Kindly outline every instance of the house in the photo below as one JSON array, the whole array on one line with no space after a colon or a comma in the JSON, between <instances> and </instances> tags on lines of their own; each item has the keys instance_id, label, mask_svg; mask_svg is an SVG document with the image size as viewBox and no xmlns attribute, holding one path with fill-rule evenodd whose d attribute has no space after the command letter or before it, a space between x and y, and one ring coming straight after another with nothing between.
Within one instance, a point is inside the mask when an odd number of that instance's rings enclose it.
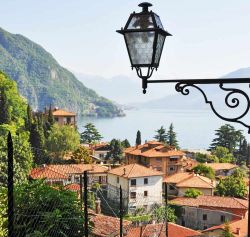
<instances>
[{"instance_id":1,"label":"house","mask_svg":"<svg viewBox=\"0 0 250 237\"><path fill-rule=\"evenodd\" d=\"M91 231L90 236L93 237L118 237L121 235L119 234L120 228L120 219L115 217L92 213L91 215L90 213L90 220L92 224L93 222L93 228ZM129 221L123 220L123 231L126 232L129 227L129 225L132 223Z\"/></svg>"},{"instance_id":2,"label":"house","mask_svg":"<svg viewBox=\"0 0 250 237\"><path fill-rule=\"evenodd\" d=\"M135 163L143 165L147 167L152 167L152 168L162 172L167 175L170 175L178 172L181 170L182 166L181 160L185 154L181 151L177 150L173 147L169 146L165 146L163 143L155 141L149 141L142 145L137 146L128 148L124 150L126 161L127 159L128 164L133 164Z\"/></svg>"},{"instance_id":3,"label":"house","mask_svg":"<svg viewBox=\"0 0 250 237\"><path fill-rule=\"evenodd\" d=\"M230 222L229 225L231 231L234 237L248 237L248 220L247 218L239 220ZM202 233L204 237L221 237L223 233L225 228L225 224L223 224L221 225L215 226L205 230Z\"/></svg>"},{"instance_id":4,"label":"house","mask_svg":"<svg viewBox=\"0 0 250 237\"><path fill-rule=\"evenodd\" d=\"M124 199L123 203L125 208L128 212L132 212L139 207L143 207L147 210L149 210L151 206L155 204L162 205L162 179L163 173L141 165L137 164L132 164L112 169L108 172L107 183L108 183L107 196L109 200L113 200L115 202L119 202L119 190L121 186L123 193Z\"/></svg>"},{"instance_id":5,"label":"house","mask_svg":"<svg viewBox=\"0 0 250 237\"><path fill-rule=\"evenodd\" d=\"M107 164L107 160L105 159L108 153L109 151L110 153L110 148L109 143L105 142L100 142L102 143L92 144L94 145L89 145L89 150L90 148L91 157L97 162L95 163Z\"/></svg>"},{"instance_id":6,"label":"house","mask_svg":"<svg viewBox=\"0 0 250 237\"><path fill-rule=\"evenodd\" d=\"M192 198L180 197L173 199L170 203L175 206L180 207L181 205L181 210L177 220L177 224L180 224L189 228L195 229L204 230L211 227L223 224L226 221L240 220L247 217L248 211L248 201L246 200L231 197L209 196L201 195L196 198Z\"/></svg>"},{"instance_id":7,"label":"house","mask_svg":"<svg viewBox=\"0 0 250 237\"><path fill-rule=\"evenodd\" d=\"M163 182L167 185L168 191L168 195L179 196L184 196L185 192L189 189L192 188L200 190L203 194L204 195L211 195L212 197L216 185L215 181L203 176L201 176L197 174L185 172L182 172L168 176L165 177Z\"/></svg>"},{"instance_id":8,"label":"house","mask_svg":"<svg viewBox=\"0 0 250 237\"><path fill-rule=\"evenodd\" d=\"M52 113L55 121L56 123L62 126L63 125L71 125L76 126L76 114L71 112L66 111L61 109L55 108Z\"/></svg>"},{"instance_id":9,"label":"house","mask_svg":"<svg viewBox=\"0 0 250 237\"><path fill-rule=\"evenodd\" d=\"M145 226L135 227L130 228L127 234L123 236L125 237L155 237L153 236L161 237L165 237L166 235L166 230L165 223L161 223L157 224L149 224ZM192 237L197 236L195 237L201 236L201 233L197 231L188 228L172 223L168 223L168 236L171 237Z\"/></svg>"},{"instance_id":10,"label":"house","mask_svg":"<svg viewBox=\"0 0 250 237\"><path fill-rule=\"evenodd\" d=\"M74 183L79 184L80 182L80 175L82 175L84 171L88 171L89 182L93 183L97 182L101 184L105 185L107 181L107 174L108 168L100 165L90 164L72 164L68 165L43 165L39 167L33 168L30 173L30 177L33 179L45 179L45 182L50 185L61 185L66 186L66 185Z\"/></svg>"},{"instance_id":11,"label":"house","mask_svg":"<svg viewBox=\"0 0 250 237\"><path fill-rule=\"evenodd\" d=\"M215 175L218 176L230 176L238 167L237 165L229 163L206 163L205 165L212 168L215 172Z\"/></svg>"}]
</instances>

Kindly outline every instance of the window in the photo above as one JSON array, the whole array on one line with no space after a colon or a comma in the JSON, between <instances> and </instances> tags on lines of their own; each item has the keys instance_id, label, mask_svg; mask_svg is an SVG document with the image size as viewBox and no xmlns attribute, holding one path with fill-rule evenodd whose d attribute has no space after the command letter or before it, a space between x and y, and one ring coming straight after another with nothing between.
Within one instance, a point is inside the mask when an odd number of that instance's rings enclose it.
<instances>
[{"instance_id":1,"label":"window","mask_svg":"<svg viewBox=\"0 0 250 237\"><path fill-rule=\"evenodd\" d=\"M182 226L186 227L185 226L185 222L186 221L182 220Z\"/></svg>"},{"instance_id":2,"label":"window","mask_svg":"<svg viewBox=\"0 0 250 237\"><path fill-rule=\"evenodd\" d=\"M144 197L147 197L148 195L148 191L144 191Z\"/></svg>"},{"instance_id":3,"label":"window","mask_svg":"<svg viewBox=\"0 0 250 237\"><path fill-rule=\"evenodd\" d=\"M173 162L177 162L178 160L178 158L170 158L170 161Z\"/></svg>"},{"instance_id":4,"label":"window","mask_svg":"<svg viewBox=\"0 0 250 237\"><path fill-rule=\"evenodd\" d=\"M221 222L224 223L225 221L225 216L223 215L221 215Z\"/></svg>"},{"instance_id":5,"label":"window","mask_svg":"<svg viewBox=\"0 0 250 237\"><path fill-rule=\"evenodd\" d=\"M80 183L80 178L81 177L77 176L76 175L75 180L76 183Z\"/></svg>"},{"instance_id":6,"label":"window","mask_svg":"<svg viewBox=\"0 0 250 237\"><path fill-rule=\"evenodd\" d=\"M170 167L169 169L170 171L174 171L174 167Z\"/></svg>"},{"instance_id":7,"label":"window","mask_svg":"<svg viewBox=\"0 0 250 237\"><path fill-rule=\"evenodd\" d=\"M130 195L131 200L132 199L136 199L136 192L131 192Z\"/></svg>"},{"instance_id":8,"label":"window","mask_svg":"<svg viewBox=\"0 0 250 237\"><path fill-rule=\"evenodd\" d=\"M71 117L67 117L67 124L70 124L71 122Z\"/></svg>"},{"instance_id":9,"label":"window","mask_svg":"<svg viewBox=\"0 0 250 237\"><path fill-rule=\"evenodd\" d=\"M68 181L71 182L71 177L73 176L69 175L68 177Z\"/></svg>"},{"instance_id":10,"label":"window","mask_svg":"<svg viewBox=\"0 0 250 237\"><path fill-rule=\"evenodd\" d=\"M185 208L182 208L182 215L185 215Z\"/></svg>"},{"instance_id":11,"label":"window","mask_svg":"<svg viewBox=\"0 0 250 237\"><path fill-rule=\"evenodd\" d=\"M119 183L119 177L117 177L117 183Z\"/></svg>"},{"instance_id":12,"label":"window","mask_svg":"<svg viewBox=\"0 0 250 237\"><path fill-rule=\"evenodd\" d=\"M60 120L56 117L55 120L57 122Z\"/></svg>"},{"instance_id":13,"label":"window","mask_svg":"<svg viewBox=\"0 0 250 237\"><path fill-rule=\"evenodd\" d=\"M208 228L207 226L204 226L203 229L204 230Z\"/></svg>"},{"instance_id":14,"label":"window","mask_svg":"<svg viewBox=\"0 0 250 237\"><path fill-rule=\"evenodd\" d=\"M136 186L136 179L132 179L131 182L131 186Z\"/></svg>"},{"instance_id":15,"label":"window","mask_svg":"<svg viewBox=\"0 0 250 237\"><path fill-rule=\"evenodd\" d=\"M172 185L170 185L169 188L169 190L175 190L174 186Z\"/></svg>"},{"instance_id":16,"label":"window","mask_svg":"<svg viewBox=\"0 0 250 237\"><path fill-rule=\"evenodd\" d=\"M162 162L162 158L156 158L157 163L158 162Z\"/></svg>"},{"instance_id":17,"label":"window","mask_svg":"<svg viewBox=\"0 0 250 237\"><path fill-rule=\"evenodd\" d=\"M207 214L203 214L203 220L207 220Z\"/></svg>"},{"instance_id":18,"label":"window","mask_svg":"<svg viewBox=\"0 0 250 237\"><path fill-rule=\"evenodd\" d=\"M144 178L144 184L148 184L148 178Z\"/></svg>"}]
</instances>

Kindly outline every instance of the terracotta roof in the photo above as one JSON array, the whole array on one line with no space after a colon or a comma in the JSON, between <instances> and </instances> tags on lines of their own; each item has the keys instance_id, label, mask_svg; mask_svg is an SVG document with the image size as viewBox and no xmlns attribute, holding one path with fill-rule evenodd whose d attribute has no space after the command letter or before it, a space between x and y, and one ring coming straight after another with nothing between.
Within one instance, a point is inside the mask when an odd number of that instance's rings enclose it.
<instances>
[{"instance_id":1,"label":"terracotta roof","mask_svg":"<svg viewBox=\"0 0 250 237\"><path fill-rule=\"evenodd\" d=\"M53 116L76 116L76 114L71 112L68 112L64 110L60 109L53 111Z\"/></svg>"},{"instance_id":2,"label":"terracotta roof","mask_svg":"<svg viewBox=\"0 0 250 237\"><path fill-rule=\"evenodd\" d=\"M143 145L132 147L127 148L124 152L127 154L136 155L140 155L146 157L162 157L179 156L183 156L185 153L181 151L177 150L176 150L172 147L167 147L162 144L162 143L155 141L152 141L148 142ZM151 145L156 145L152 147Z\"/></svg>"},{"instance_id":3,"label":"terracotta roof","mask_svg":"<svg viewBox=\"0 0 250 237\"><path fill-rule=\"evenodd\" d=\"M248 219L246 218L244 219L243 219L235 221L229 223L229 225L234 236L237 237L243 237L247 236L248 228ZM219 229L224 230L225 224L221 224L223 225L214 226L203 231L201 232L211 232ZM237 229L239 229L239 233L238 235Z\"/></svg>"},{"instance_id":4,"label":"terracotta roof","mask_svg":"<svg viewBox=\"0 0 250 237\"><path fill-rule=\"evenodd\" d=\"M190 158L183 158L182 161L182 167L186 170L190 170L199 164L200 163L195 160Z\"/></svg>"},{"instance_id":5,"label":"terracotta roof","mask_svg":"<svg viewBox=\"0 0 250 237\"><path fill-rule=\"evenodd\" d=\"M99 237L118 236L113 234L119 233L120 223L120 219L115 217L107 216L99 214L94 214L90 216L90 219L94 226L93 227L92 234L94 234L94 236ZM124 220L123 222L124 228L128 227L128 226L131 222Z\"/></svg>"},{"instance_id":6,"label":"terracotta roof","mask_svg":"<svg viewBox=\"0 0 250 237\"><path fill-rule=\"evenodd\" d=\"M169 183L173 183L175 184L187 179L188 179L194 176L194 174L192 173L184 172L180 172L182 173L178 173L168 176L165 177L163 182Z\"/></svg>"},{"instance_id":7,"label":"terracotta roof","mask_svg":"<svg viewBox=\"0 0 250 237\"><path fill-rule=\"evenodd\" d=\"M198 175L194 175L189 178L183 180L176 184L176 187L182 187L199 188L215 188L216 185L215 182L210 179L209 178Z\"/></svg>"},{"instance_id":8,"label":"terracotta roof","mask_svg":"<svg viewBox=\"0 0 250 237\"><path fill-rule=\"evenodd\" d=\"M229 170L235 168L239 167L238 166L234 164L228 163L206 163L205 165L210 167L216 171L219 170Z\"/></svg>"},{"instance_id":9,"label":"terracotta roof","mask_svg":"<svg viewBox=\"0 0 250 237\"><path fill-rule=\"evenodd\" d=\"M150 168L145 168L147 167L134 163L136 164L125 165L127 166L121 166L117 168L115 168L109 171L108 173L126 178L145 177L148 176L161 176L164 174L161 172L157 171Z\"/></svg>"},{"instance_id":10,"label":"terracotta roof","mask_svg":"<svg viewBox=\"0 0 250 237\"><path fill-rule=\"evenodd\" d=\"M246 209L248 209L248 201L246 200L230 197L210 196L201 195L196 198L193 198L179 197L172 200L171 203L184 206L188 206L197 207L201 206L227 208Z\"/></svg>"},{"instance_id":11,"label":"terracotta roof","mask_svg":"<svg viewBox=\"0 0 250 237\"><path fill-rule=\"evenodd\" d=\"M139 227L130 228L126 237L150 237L154 236L165 237L166 235L165 226L166 225L161 223L159 224L149 224L145 226ZM168 235L171 237L188 237L201 235L201 233L197 231L172 223L168 223ZM142 231L142 235L140 235L141 233Z\"/></svg>"},{"instance_id":12,"label":"terracotta roof","mask_svg":"<svg viewBox=\"0 0 250 237\"><path fill-rule=\"evenodd\" d=\"M80 191L80 185L76 183L72 183L67 185L66 186L65 184L64 189L76 192L79 191Z\"/></svg>"},{"instance_id":13,"label":"terracotta roof","mask_svg":"<svg viewBox=\"0 0 250 237\"><path fill-rule=\"evenodd\" d=\"M87 170L91 173L104 173L108 171L108 167L103 166L99 165L89 164L70 164L68 165L47 165L35 168L31 170L30 175L33 179L41 179L45 178L50 179L67 179L70 174L78 174L82 173Z\"/></svg>"}]
</instances>

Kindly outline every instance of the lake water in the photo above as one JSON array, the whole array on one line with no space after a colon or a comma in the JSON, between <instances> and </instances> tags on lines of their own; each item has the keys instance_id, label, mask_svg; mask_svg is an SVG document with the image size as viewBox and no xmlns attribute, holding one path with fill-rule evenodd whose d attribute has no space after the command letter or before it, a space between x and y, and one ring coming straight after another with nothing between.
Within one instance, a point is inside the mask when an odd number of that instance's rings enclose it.
<instances>
[{"instance_id":1,"label":"lake water","mask_svg":"<svg viewBox=\"0 0 250 237\"><path fill-rule=\"evenodd\" d=\"M152 140L155 134L155 130L159 129L162 125L167 129L172 121L174 125L174 129L177 134L177 139L181 148L206 149L208 148L214 136L214 130L217 129L226 122L218 118L209 110L175 110L141 109L134 110L126 110L126 117L114 118L103 118L99 119L95 118L78 118L78 127L80 132L84 130L83 126L89 122L93 123L97 128L103 137L103 141L109 141L114 138L124 140L126 137L133 146L135 142L137 130L140 130L142 135L142 141L148 140ZM239 124L231 123L235 128L243 130L248 141L250 141L250 137L247 133L247 129Z\"/></svg>"}]
</instances>

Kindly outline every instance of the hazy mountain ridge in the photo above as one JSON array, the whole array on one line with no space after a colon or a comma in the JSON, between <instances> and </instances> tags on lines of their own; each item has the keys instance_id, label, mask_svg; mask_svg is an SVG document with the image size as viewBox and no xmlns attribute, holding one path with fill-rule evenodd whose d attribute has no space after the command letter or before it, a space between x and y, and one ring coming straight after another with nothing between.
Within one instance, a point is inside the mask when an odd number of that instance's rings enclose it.
<instances>
[{"instance_id":1,"label":"hazy mountain ridge","mask_svg":"<svg viewBox=\"0 0 250 237\"><path fill-rule=\"evenodd\" d=\"M4 72L17 82L18 88L21 95L25 97L34 109L42 110L51 104L77 113L83 115L105 117L123 116L122 110L116 105L109 100L100 96L93 90L86 87L68 70L60 66L50 53L49 53L39 45L33 42L24 36L17 34L12 34L0 28L0 70Z\"/></svg>"}]
</instances>

